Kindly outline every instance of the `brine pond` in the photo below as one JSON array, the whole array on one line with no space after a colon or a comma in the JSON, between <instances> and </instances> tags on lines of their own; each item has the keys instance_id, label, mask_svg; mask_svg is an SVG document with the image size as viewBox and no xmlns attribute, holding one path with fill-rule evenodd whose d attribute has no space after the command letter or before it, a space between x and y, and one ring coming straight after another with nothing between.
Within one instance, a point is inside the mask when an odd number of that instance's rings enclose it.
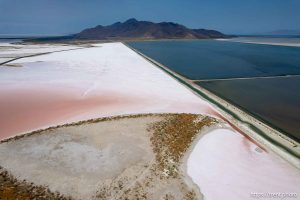
<instances>
[{"instance_id":1,"label":"brine pond","mask_svg":"<svg viewBox=\"0 0 300 200\"><path fill-rule=\"evenodd\" d=\"M253 115L271 126L284 132L295 140L300 141L300 94L299 90L300 84L300 77L292 77L288 78L279 78L259 79L214 81L198 82L199 85L211 91L217 95L225 99L244 110L246 110Z\"/></svg>"},{"instance_id":2,"label":"brine pond","mask_svg":"<svg viewBox=\"0 0 300 200\"><path fill-rule=\"evenodd\" d=\"M300 141L300 53L300 47L281 46L258 44L252 44L226 41L210 40L172 40L168 41L156 41L128 42L127 44L147 56L153 59L179 74L191 80L198 81L197 84L207 89L226 100L241 108L245 111L284 133L295 140Z\"/></svg>"},{"instance_id":3,"label":"brine pond","mask_svg":"<svg viewBox=\"0 0 300 200\"><path fill-rule=\"evenodd\" d=\"M225 41L209 40L193 40L175 41L164 41L130 42L128 44L137 50L171 69L176 72L190 79L196 80L211 79L235 78L246 77L253 77L276 76L300 74L300 47L276 46L272 45L252 44Z\"/></svg>"}]
</instances>

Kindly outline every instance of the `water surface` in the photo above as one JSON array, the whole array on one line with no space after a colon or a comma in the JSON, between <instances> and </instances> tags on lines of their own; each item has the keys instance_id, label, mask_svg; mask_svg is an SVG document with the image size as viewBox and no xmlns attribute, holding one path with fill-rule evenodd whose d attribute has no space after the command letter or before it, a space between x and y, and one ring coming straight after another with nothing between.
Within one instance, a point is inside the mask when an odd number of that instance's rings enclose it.
<instances>
[{"instance_id":1,"label":"water surface","mask_svg":"<svg viewBox=\"0 0 300 200\"><path fill-rule=\"evenodd\" d=\"M272 126L280 130L296 140L300 142L300 94L299 90L300 86L300 77L291 77L287 78L254 79L248 80L234 80L203 82L197 83L202 87L206 88L221 97L228 100L238 106L241 107Z\"/></svg>"},{"instance_id":2,"label":"water surface","mask_svg":"<svg viewBox=\"0 0 300 200\"><path fill-rule=\"evenodd\" d=\"M0 38L0 44L3 43L12 43L21 42L24 40L22 39L12 39Z\"/></svg>"},{"instance_id":3,"label":"water surface","mask_svg":"<svg viewBox=\"0 0 300 200\"><path fill-rule=\"evenodd\" d=\"M129 45L146 55L189 79L198 80L226 79L231 78L268 77L300 74L300 47L276 46L272 45L240 43L227 41L207 40L174 40L172 41L164 41L130 42ZM199 83L199 84L225 99L229 100L237 106L298 141L300 140L300 79L298 75L294 77L240 80L212 81ZM286 39L280 37L280 40L285 41ZM291 38L297 41L298 38Z\"/></svg>"},{"instance_id":4,"label":"water surface","mask_svg":"<svg viewBox=\"0 0 300 200\"><path fill-rule=\"evenodd\" d=\"M159 62L178 73L190 79L210 79L227 78L272 76L285 75L300 74L300 47L275 46L273 45L251 44L212 40L185 40L183 41L163 41L129 42L128 44L139 51Z\"/></svg>"}]
</instances>

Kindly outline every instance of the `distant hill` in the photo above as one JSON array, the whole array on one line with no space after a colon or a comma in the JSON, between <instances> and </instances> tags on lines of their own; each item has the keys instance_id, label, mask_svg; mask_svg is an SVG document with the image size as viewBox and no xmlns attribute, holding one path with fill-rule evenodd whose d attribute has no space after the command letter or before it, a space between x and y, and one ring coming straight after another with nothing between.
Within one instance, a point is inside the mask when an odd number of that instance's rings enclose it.
<instances>
[{"instance_id":1,"label":"distant hill","mask_svg":"<svg viewBox=\"0 0 300 200\"><path fill-rule=\"evenodd\" d=\"M101 25L91 28L86 29L79 33L74 35L74 39L84 39L91 40L95 39L100 40L119 40L142 39L194 39L217 38L224 38L229 37L221 32L215 30L197 29L190 29L182 25L175 23L171 22L167 22L155 23L147 21L139 21L133 18L122 23L118 22L108 26L101 26Z\"/></svg>"}]
</instances>

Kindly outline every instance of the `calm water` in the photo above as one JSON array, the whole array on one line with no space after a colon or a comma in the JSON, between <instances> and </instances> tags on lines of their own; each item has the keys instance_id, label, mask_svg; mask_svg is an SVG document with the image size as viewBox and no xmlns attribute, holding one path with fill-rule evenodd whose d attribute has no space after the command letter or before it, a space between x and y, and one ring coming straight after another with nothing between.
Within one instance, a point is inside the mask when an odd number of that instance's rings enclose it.
<instances>
[{"instance_id":1,"label":"calm water","mask_svg":"<svg viewBox=\"0 0 300 200\"><path fill-rule=\"evenodd\" d=\"M240 37L229 39L227 40L232 41L243 42L260 43L266 43L273 44L271 43L279 44L283 44L281 45L288 44L293 44L294 46L298 45L299 47L300 43L300 36L296 37L295 35L294 37L290 36L291 37Z\"/></svg>"},{"instance_id":2,"label":"calm water","mask_svg":"<svg viewBox=\"0 0 300 200\"><path fill-rule=\"evenodd\" d=\"M299 90L300 86L300 77L291 77L289 78L260 79L242 80L237 80L202 82L197 84L203 87L247 110L265 121L275 127L282 130L300 142L300 94Z\"/></svg>"},{"instance_id":3,"label":"calm water","mask_svg":"<svg viewBox=\"0 0 300 200\"><path fill-rule=\"evenodd\" d=\"M0 38L0 44L3 43L11 43L20 42L23 40L21 39L10 39Z\"/></svg>"},{"instance_id":4,"label":"calm water","mask_svg":"<svg viewBox=\"0 0 300 200\"><path fill-rule=\"evenodd\" d=\"M185 76L190 79L209 79L226 78L245 77L268 76L294 74L300 74L300 47L294 47L278 46L255 44L250 44L224 41L208 40L192 40L188 41L166 41L144 42L133 42L127 43L136 49L180 74Z\"/></svg>"},{"instance_id":5,"label":"calm water","mask_svg":"<svg viewBox=\"0 0 300 200\"><path fill-rule=\"evenodd\" d=\"M166 41L144 42L130 42L129 44L146 55L163 64L178 73L190 79L198 80L203 79L233 78L238 77L253 77L283 75L291 75L300 74L300 47L292 47L268 45L238 43L234 42L209 40L191 40L189 41ZM281 130L291 137L299 141L300 137L300 77L283 78L253 79L241 80L212 81L198 83L203 87L228 100L276 128Z\"/></svg>"}]
</instances>

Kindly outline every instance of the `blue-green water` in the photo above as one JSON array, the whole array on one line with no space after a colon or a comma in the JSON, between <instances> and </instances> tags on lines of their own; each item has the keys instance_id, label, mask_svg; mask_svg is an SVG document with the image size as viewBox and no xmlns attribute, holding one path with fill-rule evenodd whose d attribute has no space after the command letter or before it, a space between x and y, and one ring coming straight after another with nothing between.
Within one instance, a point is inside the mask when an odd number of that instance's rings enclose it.
<instances>
[{"instance_id":1,"label":"blue-green water","mask_svg":"<svg viewBox=\"0 0 300 200\"><path fill-rule=\"evenodd\" d=\"M190 79L198 80L207 79L229 78L244 77L271 76L300 74L300 47L295 47L279 46L255 44L249 44L233 42L210 40L191 40L189 41L173 41L129 42L128 44L134 48L164 65L176 72Z\"/></svg>"},{"instance_id":2,"label":"blue-green water","mask_svg":"<svg viewBox=\"0 0 300 200\"><path fill-rule=\"evenodd\" d=\"M300 75L300 47L293 47L253 44L248 44L224 41L206 40L190 40L186 41L170 41L130 42L129 45L146 55L189 79L197 80L222 79L242 77L265 77L283 75ZM295 140L300 141L300 76L293 77L256 79L242 80L229 80L223 81L219 80L199 82L198 84L243 109L247 112L284 133Z\"/></svg>"},{"instance_id":3,"label":"blue-green water","mask_svg":"<svg viewBox=\"0 0 300 200\"><path fill-rule=\"evenodd\" d=\"M300 141L300 89L300 77L291 77L287 78L280 78L260 79L238 80L215 81L199 82L199 85L211 91L221 97L248 111L268 124L284 132L295 140Z\"/></svg>"}]
</instances>

